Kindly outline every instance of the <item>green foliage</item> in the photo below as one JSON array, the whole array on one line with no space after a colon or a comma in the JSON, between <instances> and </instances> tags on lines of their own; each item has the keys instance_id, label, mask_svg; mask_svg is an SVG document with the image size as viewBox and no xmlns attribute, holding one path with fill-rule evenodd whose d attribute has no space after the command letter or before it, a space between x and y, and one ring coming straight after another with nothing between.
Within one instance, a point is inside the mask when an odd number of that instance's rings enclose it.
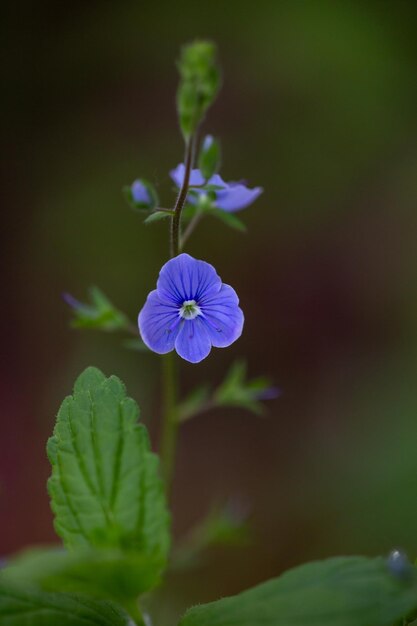
<instances>
[{"instance_id":1,"label":"green foliage","mask_svg":"<svg viewBox=\"0 0 417 626\"><path fill-rule=\"evenodd\" d=\"M220 74L216 64L216 47L211 41L197 41L183 47L178 64L180 76L180 81L177 93L177 106L180 126L185 140L189 139L203 119L208 108L216 97L220 84Z\"/></svg>"},{"instance_id":2,"label":"green foliage","mask_svg":"<svg viewBox=\"0 0 417 626\"><path fill-rule=\"evenodd\" d=\"M206 136L201 147L198 160L198 167L202 175L207 182L218 170L220 166L220 145L218 141L211 136Z\"/></svg>"},{"instance_id":3,"label":"green foliage","mask_svg":"<svg viewBox=\"0 0 417 626\"><path fill-rule=\"evenodd\" d=\"M89 289L90 299L89 304L79 302L69 295L64 296L66 301L72 308L74 315L71 325L75 328L95 329L109 331L121 330L126 329L129 325L127 317L115 307L98 287L94 286Z\"/></svg>"},{"instance_id":4,"label":"green foliage","mask_svg":"<svg viewBox=\"0 0 417 626\"><path fill-rule=\"evenodd\" d=\"M261 626L390 626L408 615L417 608L417 584L415 571L408 581L401 580L390 573L385 560L381 558L371 559L363 557L341 557L300 566L275 579L235 596L190 609L180 622L180 626Z\"/></svg>"},{"instance_id":5,"label":"green foliage","mask_svg":"<svg viewBox=\"0 0 417 626\"><path fill-rule=\"evenodd\" d=\"M265 377L260 377L247 381L246 379L247 367L245 361L236 361L232 366L223 382L216 390L214 396L214 401L217 406L234 406L244 408L256 414L262 414L264 410L263 404L260 401L267 392L271 390L270 381ZM273 390L273 396L277 393Z\"/></svg>"},{"instance_id":6,"label":"green foliage","mask_svg":"<svg viewBox=\"0 0 417 626\"><path fill-rule=\"evenodd\" d=\"M2 579L22 587L35 586L45 591L59 592L86 593L96 597L113 600L125 605L142 593L154 587L160 582L159 577L158 563L152 562L151 558L140 553L117 550L79 550L68 552L60 547L30 549L14 558L2 573Z\"/></svg>"},{"instance_id":7,"label":"green foliage","mask_svg":"<svg viewBox=\"0 0 417 626\"><path fill-rule=\"evenodd\" d=\"M216 197L214 191L220 187L213 185L206 185L199 189L199 194L191 189L189 193L195 196L197 200L195 207L195 211L199 212L203 215L210 215L214 217L231 228L242 232L246 232L246 226L234 213L230 213L216 207L215 204ZM201 193L201 191L205 191L207 193Z\"/></svg>"},{"instance_id":8,"label":"green foliage","mask_svg":"<svg viewBox=\"0 0 417 626\"><path fill-rule=\"evenodd\" d=\"M158 458L150 452L148 436L145 428L137 422L139 410L135 402L126 396L124 385L115 377L106 378L98 369L88 368L77 378L73 395L66 398L60 407L53 437L49 440L47 450L52 466L52 475L48 483L52 509L55 514L55 527L68 549L99 548L137 553L150 559L158 572L165 566L169 548L169 522L163 486L158 473Z\"/></svg>"},{"instance_id":9,"label":"green foliage","mask_svg":"<svg viewBox=\"0 0 417 626\"><path fill-rule=\"evenodd\" d=\"M245 362L239 360L232 365L224 380L212 393L208 385L204 385L193 390L180 404L178 408L178 419L182 422L190 419L197 415L210 409L231 406L243 408L259 415L265 411L261 400L273 399L279 395L278 390L272 387L269 379L265 377L259 377L246 381L247 368Z\"/></svg>"},{"instance_id":10,"label":"green foliage","mask_svg":"<svg viewBox=\"0 0 417 626\"><path fill-rule=\"evenodd\" d=\"M0 577L0 626L131 626L132 622L126 613L114 605L108 602L92 600L84 596L46 593L30 589L23 590L3 582Z\"/></svg>"}]
</instances>

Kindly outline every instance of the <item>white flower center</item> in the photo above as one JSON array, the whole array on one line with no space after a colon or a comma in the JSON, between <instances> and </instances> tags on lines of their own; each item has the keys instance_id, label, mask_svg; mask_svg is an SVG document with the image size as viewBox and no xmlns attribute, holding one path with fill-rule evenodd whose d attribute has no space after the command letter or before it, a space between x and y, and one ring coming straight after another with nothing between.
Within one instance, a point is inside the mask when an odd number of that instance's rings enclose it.
<instances>
[{"instance_id":1,"label":"white flower center","mask_svg":"<svg viewBox=\"0 0 417 626\"><path fill-rule=\"evenodd\" d=\"M180 309L179 308L179 313L180 317L187 320L191 320L195 318L199 315L201 315L201 308L197 305L195 300L188 300L184 301Z\"/></svg>"}]
</instances>

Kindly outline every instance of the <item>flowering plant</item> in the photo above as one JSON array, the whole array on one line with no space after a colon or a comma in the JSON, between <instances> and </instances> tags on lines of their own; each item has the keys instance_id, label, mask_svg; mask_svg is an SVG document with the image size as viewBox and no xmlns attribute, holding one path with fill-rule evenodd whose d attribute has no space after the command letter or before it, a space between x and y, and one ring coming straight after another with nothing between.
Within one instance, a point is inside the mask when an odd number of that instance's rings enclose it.
<instances>
[{"instance_id":1,"label":"flowering plant","mask_svg":"<svg viewBox=\"0 0 417 626\"><path fill-rule=\"evenodd\" d=\"M180 359L196 364L209 356L212 347L225 349L240 338L245 319L235 289L222 282L214 267L204 260L197 260L182 250L202 218L211 214L228 226L242 230L245 226L235 214L251 205L263 193L260 187L250 188L243 182L225 182L218 172L220 149L218 141L208 134L197 151L198 131L221 85L214 44L200 40L183 48L179 63L180 81L177 96L178 117L185 145L185 160L170 173L179 191L173 210L162 208L155 187L141 177L123 190L130 205L144 215L146 223L167 219L170 223L170 259L163 264L155 288L142 303L136 327L97 287L91 289L91 303L82 303L67 293L64 298L73 311L73 326L134 334L134 347L161 355L164 383L164 409L160 457L152 453L146 428L138 422L139 408L117 376L106 377L98 368L88 367L75 382L73 394L63 400L47 450L52 469L48 485L56 531L65 546L32 549L14 558L0 573L0 626L134 626L151 624L155 617L151 599L168 567L190 566L201 549L215 542L241 540L246 530L245 513L230 506L215 512L196 529L191 547L171 549L169 498L174 473L176 445L180 424L211 408L233 405L258 413L263 410L263 401L278 396L278 391L263 377L247 381L244 361L234 363L223 381L215 390L204 385L185 398L178 398L177 382ZM393 551L388 558L340 557L300 566L272 580L239 595L189 609L180 620L179 626L393 626L410 623L417 609L417 576L414 568L400 551ZM198 151L198 168L193 166Z\"/></svg>"}]
</instances>

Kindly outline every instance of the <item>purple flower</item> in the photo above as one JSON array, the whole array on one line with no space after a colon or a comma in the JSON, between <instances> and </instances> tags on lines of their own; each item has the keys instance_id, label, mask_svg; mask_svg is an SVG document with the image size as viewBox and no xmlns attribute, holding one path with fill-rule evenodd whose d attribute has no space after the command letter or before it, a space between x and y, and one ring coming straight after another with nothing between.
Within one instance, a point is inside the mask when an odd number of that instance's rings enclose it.
<instances>
[{"instance_id":1,"label":"purple flower","mask_svg":"<svg viewBox=\"0 0 417 626\"><path fill-rule=\"evenodd\" d=\"M135 203L144 207L151 207L153 204L153 198L152 198L148 188L143 182L142 180L138 179L133 182L131 186L131 190L132 198Z\"/></svg>"},{"instance_id":2,"label":"purple flower","mask_svg":"<svg viewBox=\"0 0 417 626\"><path fill-rule=\"evenodd\" d=\"M244 184L240 182L225 183L219 174L215 174L206 182L199 169L192 169L190 179L190 185L203 185L204 183L221 187L221 189L209 191L215 195L214 206L228 212L233 212L241 210L245 208L257 199L263 190L260 186L250 189ZM177 187L181 186L184 176L185 168L183 164L179 164L170 174ZM188 195L188 201L193 204L197 202L198 196L203 194L207 195L207 190L191 190L194 192Z\"/></svg>"},{"instance_id":3,"label":"purple flower","mask_svg":"<svg viewBox=\"0 0 417 626\"><path fill-rule=\"evenodd\" d=\"M153 351L160 354L168 353L174 349L184 359L192 363L197 363L207 357L212 347L227 347L240 337L243 328L244 318L243 313L239 306L239 299L233 288L223 283L212 265L183 253L167 262L161 269L156 289L150 293L144 306L140 312L138 320L140 333L145 344Z\"/></svg>"}]
</instances>

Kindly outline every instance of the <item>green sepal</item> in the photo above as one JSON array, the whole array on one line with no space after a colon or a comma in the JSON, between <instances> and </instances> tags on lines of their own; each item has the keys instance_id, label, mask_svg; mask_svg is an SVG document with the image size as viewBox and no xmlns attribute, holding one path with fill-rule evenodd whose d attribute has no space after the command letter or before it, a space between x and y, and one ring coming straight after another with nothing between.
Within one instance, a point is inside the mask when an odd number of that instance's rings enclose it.
<instances>
[{"instance_id":1,"label":"green sepal","mask_svg":"<svg viewBox=\"0 0 417 626\"><path fill-rule=\"evenodd\" d=\"M70 296L64 296L67 303L71 306L74 316L71 322L72 328L85 329L96 329L110 332L125 329L129 326L129 321L125 314L116 308L98 287L93 286L89 289L90 303L85 303L79 302Z\"/></svg>"},{"instance_id":2,"label":"green sepal","mask_svg":"<svg viewBox=\"0 0 417 626\"><path fill-rule=\"evenodd\" d=\"M204 118L206 112L216 97L220 84L220 74L216 62L216 48L213 42L207 41L197 41L183 47L177 66L180 74L180 81L177 92L177 105L180 127L186 142L190 138Z\"/></svg>"},{"instance_id":3,"label":"green sepal","mask_svg":"<svg viewBox=\"0 0 417 626\"><path fill-rule=\"evenodd\" d=\"M218 170L220 166L220 145L218 141L210 135L207 135L204 140L200 149L198 160L198 167L202 175L207 182Z\"/></svg>"},{"instance_id":4,"label":"green sepal","mask_svg":"<svg viewBox=\"0 0 417 626\"><path fill-rule=\"evenodd\" d=\"M247 368L245 361L238 360L234 363L230 369L221 385L216 389L213 395L213 399L215 406L232 406L244 408L258 415L264 414L264 406L260 400L262 394L271 388L271 384L269 379L265 377L258 377L248 381L246 380Z\"/></svg>"}]
</instances>

